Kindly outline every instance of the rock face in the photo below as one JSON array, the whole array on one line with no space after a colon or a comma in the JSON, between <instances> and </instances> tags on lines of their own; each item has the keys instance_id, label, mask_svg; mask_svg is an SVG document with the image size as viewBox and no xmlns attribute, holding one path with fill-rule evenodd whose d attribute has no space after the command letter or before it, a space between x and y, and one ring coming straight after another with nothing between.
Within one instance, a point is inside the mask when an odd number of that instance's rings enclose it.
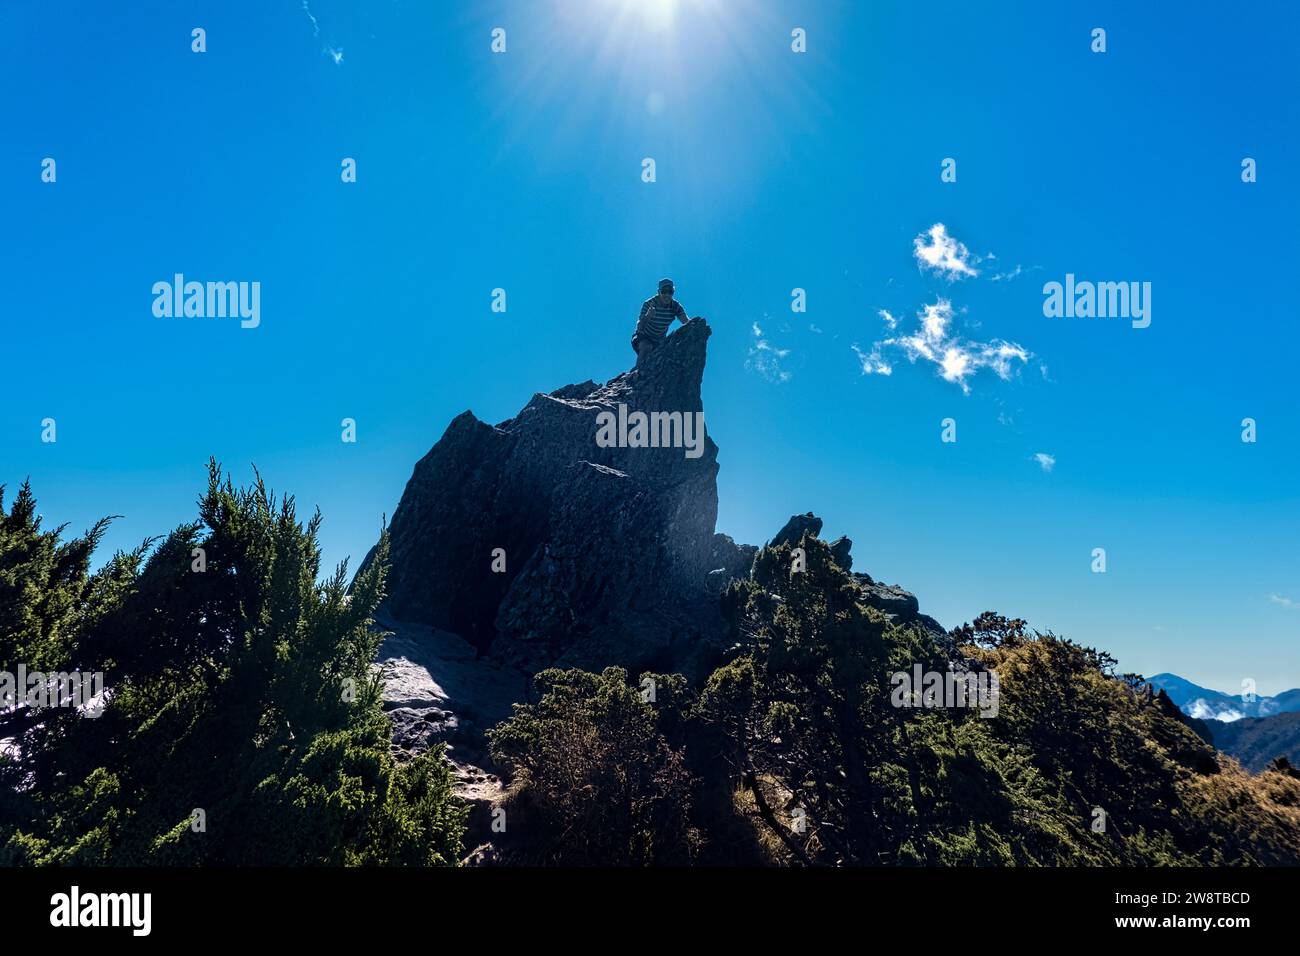
<instances>
[{"instance_id":1,"label":"rock face","mask_svg":"<svg viewBox=\"0 0 1300 956\"><path fill-rule=\"evenodd\" d=\"M640 366L600 386L590 381L535 396L516 417L492 426L466 412L455 418L433 449L418 463L392 519L388 615L461 635L481 652L528 670L553 665L597 668L614 663L636 668L691 670L706 649L720 641L716 593L729 577L746 573L754 551L714 533L717 511L717 448L704 432L700 389L710 327L698 318L678 330ZM637 411L651 416L648 428L636 433ZM616 428L600 428L626 421L621 442Z\"/></svg>"},{"instance_id":2,"label":"rock face","mask_svg":"<svg viewBox=\"0 0 1300 956\"><path fill-rule=\"evenodd\" d=\"M392 749L400 761L442 742L456 794L470 806L466 835L469 848L491 840L492 811L506 796L501 780L492 770L484 731L510 716L512 704L527 698L527 679L522 672L480 658L475 649L460 637L420 625L377 618L376 625L387 633L379 653L384 681L384 707L393 726ZM482 865L490 860L477 851L470 861Z\"/></svg>"},{"instance_id":3,"label":"rock face","mask_svg":"<svg viewBox=\"0 0 1300 956\"><path fill-rule=\"evenodd\" d=\"M823 524L822 519L811 512L800 515L793 515L769 543L773 547L782 544L796 545L804 533L814 537L819 537ZM852 558L850 553L852 546L852 539L842 536L829 544L834 559L838 565L848 572L852 567Z\"/></svg>"}]
</instances>

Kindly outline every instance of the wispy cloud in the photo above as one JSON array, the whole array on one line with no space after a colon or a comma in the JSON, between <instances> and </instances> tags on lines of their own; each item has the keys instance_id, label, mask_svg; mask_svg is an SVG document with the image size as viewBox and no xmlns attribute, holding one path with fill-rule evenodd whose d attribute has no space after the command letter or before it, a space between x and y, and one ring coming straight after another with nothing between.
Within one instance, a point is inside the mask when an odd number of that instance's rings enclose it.
<instances>
[{"instance_id":1,"label":"wispy cloud","mask_svg":"<svg viewBox=\"0 0 1300 956\"><path fill-rule=\"evenodd\" d=\"M883 356L887 350L900 350L913 363L920 360L934 365L941 378L959 386L965 394L970 392L970 379L981 369L991 369L1000 379L1009 380L1015 373L1017 363L1026 363L1032 354L1016 343L998 339L982 342L966 338L955 327L955 314L950 302L942 298L925 306L917 313L918 327L909 334L888 338L874 343L869 353L855 346L864 374L892 374L892 366Z\"/></svg>"},{"instance_id":2,"label":"wispy cloud","mask_svg":"<svg viewBox=\"0 0 1300 956\"><path fill-rule=\"evenodd\" d=\"M1032 457L1040 466L1044 473L1050 473L1053 469L1056 463L1055 457L1050 454L1039 452Z\"/></svg>"},{"instance_id":3,"label":"wispy cloud","mask_svg":"<svg viewBox=\"0 0 1300 956\"><path fill-rule=\"evenodd\" d=\"M892 366L881 357L879 342L875 345L869 353L864 350L855 342L851 347L858 357L863 374L878 374L887 376L892 375Z\"/></svg>"},{"instance_id":4,"label":"wispy cloud","mask_svg":"<svg viewBox=\"0 0 1300 956\"><path fill-rule=\"evenodd\" d=\"M1295 609L1300 608L1300 603L1288 597L1274 594L1270 598L1271 602L1288 609Z\"/></svg>"},{"instance_id":5,"label":"wispy cloud","mask_svg":"<svg viewBox=\"0 0 1300 956\"><path fill-rule=\"evenodd\" d=\"M316 18L312 13L309 6L308 0L303 0L302 7L310 21L314 29L313 36L320 36L319 24Z\"/></svg>"},{"instance_id":6,"label":"wispy cloud","mask_svg":"<svg viewBox=\"0 0 1300 956\"><path fill-rule=\"evenodd\" d=\"M757 372L771 382L787 382L791 377L791 373L781 365L790 353L789 349L776 348L768 340L758 323L754 322L751 329L752 339L745 365L746 368Z\"/></svg>"},{"instance_id":7,"label":"wispy cloud","mask_svg":"<svg viewBox=\"0 0 1300 956\"><path fill-rule=\"evenodd\" d=\"M984 341L970 337L958 328L957 313L947 299L940 297L916 312L917 326L910 331L901 330L902 320L888 309L879 309L877 314L885 327L885 337L874 342L869 350L853 345L864 374L891 375L893 370L890 353L901 351L913 365L919 360L933 365L941 378L958 386L969 395L972 380L981 369L989 369L1002 380L1009 380L1033 357L1026 347L997 337ZM920 267L950 279L980 275L975 266L981 262L997 260L992 252L982 257L973 255L967 247L948 233L947 227L941 221L915 237L913 244L915 257ZM1003 277L1018 275L1024 270L1017 265L1013 272L998 274Z\"/></svg>"},{"instance_id":8,"label":"wispy cloud","mask_svg":"<svg viewBox=\"0 0 1300 956\"><path fill-rule=\"evenodd\" d=\"M951 279L956 279L979 274L972 263L980 260L973 258L966 246L948 234L946 226L942 223L935 223L928 231L917 236L914 240L914 255L920 266Z\"/></svg>"},{"instance_id":9,"label":"wispy cloud","mask_svg":"<svg viewBox=\"0 0 1300 956\"><path fill-rule=\"evenodd\" d=\"M1015 267L1007 271L999 272L989 276L989 280L995 282L1014 280L1020 276L1031 272L1040 270L1042 267L1037 265L1026 267L1018 263Z\"/></svg>"},{"instance_id":10,"label":"wispy cloud","mask_svg":"<svg viewBox=\"0 0 1300 956\"><path fill-rule=\"evenodd\" d=\"M341 66L344 61L344 52L341 47L325 46L322 50L332 61L336 66ZM319 21L310 9L309 0L303 0L302 7L313 28L313 37L319 37L321 32Z\"/></svg>"}]
</instances>

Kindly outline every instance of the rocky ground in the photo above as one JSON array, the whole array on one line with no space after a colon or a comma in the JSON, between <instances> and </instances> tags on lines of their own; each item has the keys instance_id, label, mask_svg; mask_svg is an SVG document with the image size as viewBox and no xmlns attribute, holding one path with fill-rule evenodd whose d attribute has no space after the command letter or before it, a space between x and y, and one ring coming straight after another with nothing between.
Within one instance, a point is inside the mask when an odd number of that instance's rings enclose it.
<instances>
[{"instance_id":1,"label":"rocky ground","mask_svg":"<svg viewBox=\"0 0 1300 956\"><path fill-rule=\"evenodd\" d=\"M456 793L472 805L467 846L478 846L488 832L492 809L505 795L500 778L492 771L484 731L510 715L512 703L525 700L527 680L524 674L498 662L480 659L472 645L455 635L419 624L383 619L375 623L389 633L380 647L379 661L384 670L384 706L393 724L393 748L400 760L440 742L446 745L446 757L453 771Z\"/></svg>"}]
</instances>

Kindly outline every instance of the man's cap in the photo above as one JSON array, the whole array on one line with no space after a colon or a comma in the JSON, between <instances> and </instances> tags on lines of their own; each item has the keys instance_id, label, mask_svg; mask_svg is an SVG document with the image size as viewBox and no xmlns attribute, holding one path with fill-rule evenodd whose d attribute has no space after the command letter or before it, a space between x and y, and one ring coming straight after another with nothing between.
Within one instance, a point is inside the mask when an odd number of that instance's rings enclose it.
<instances>
[{"instance_id":1,"label":"man's cap","mask_svg":"<svg viewBox=\"0 0 1300 956\"><path fill-rule=\"evenodd\" d=\"M675 287L673 281L669 278L661 278L658 284L659 291L673 291Z\"/></svg>"}]
</instances>

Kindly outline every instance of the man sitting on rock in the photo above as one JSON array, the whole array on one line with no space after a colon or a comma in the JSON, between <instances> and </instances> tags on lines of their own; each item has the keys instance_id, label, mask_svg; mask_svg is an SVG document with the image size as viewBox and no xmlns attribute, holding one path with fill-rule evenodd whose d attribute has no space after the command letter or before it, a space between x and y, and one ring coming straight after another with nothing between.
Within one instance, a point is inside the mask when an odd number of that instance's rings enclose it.
<instances>
[{"instance_id":1,"label":"man sitting on rock","mask_svg":"<svg viewBox=\"0 0 1300 956\"><path fill-rule=\"evenodd\" d=\"M685 325L688 320L683 306L673 298L675 288L671 278L662 278L658 284L658 293L645 300L641 308L636 330L631 342L633 348L637 355L636 364L638 368L648 355L665 341L667 331L675 319Z\"/></svg>"}]
</instances>

